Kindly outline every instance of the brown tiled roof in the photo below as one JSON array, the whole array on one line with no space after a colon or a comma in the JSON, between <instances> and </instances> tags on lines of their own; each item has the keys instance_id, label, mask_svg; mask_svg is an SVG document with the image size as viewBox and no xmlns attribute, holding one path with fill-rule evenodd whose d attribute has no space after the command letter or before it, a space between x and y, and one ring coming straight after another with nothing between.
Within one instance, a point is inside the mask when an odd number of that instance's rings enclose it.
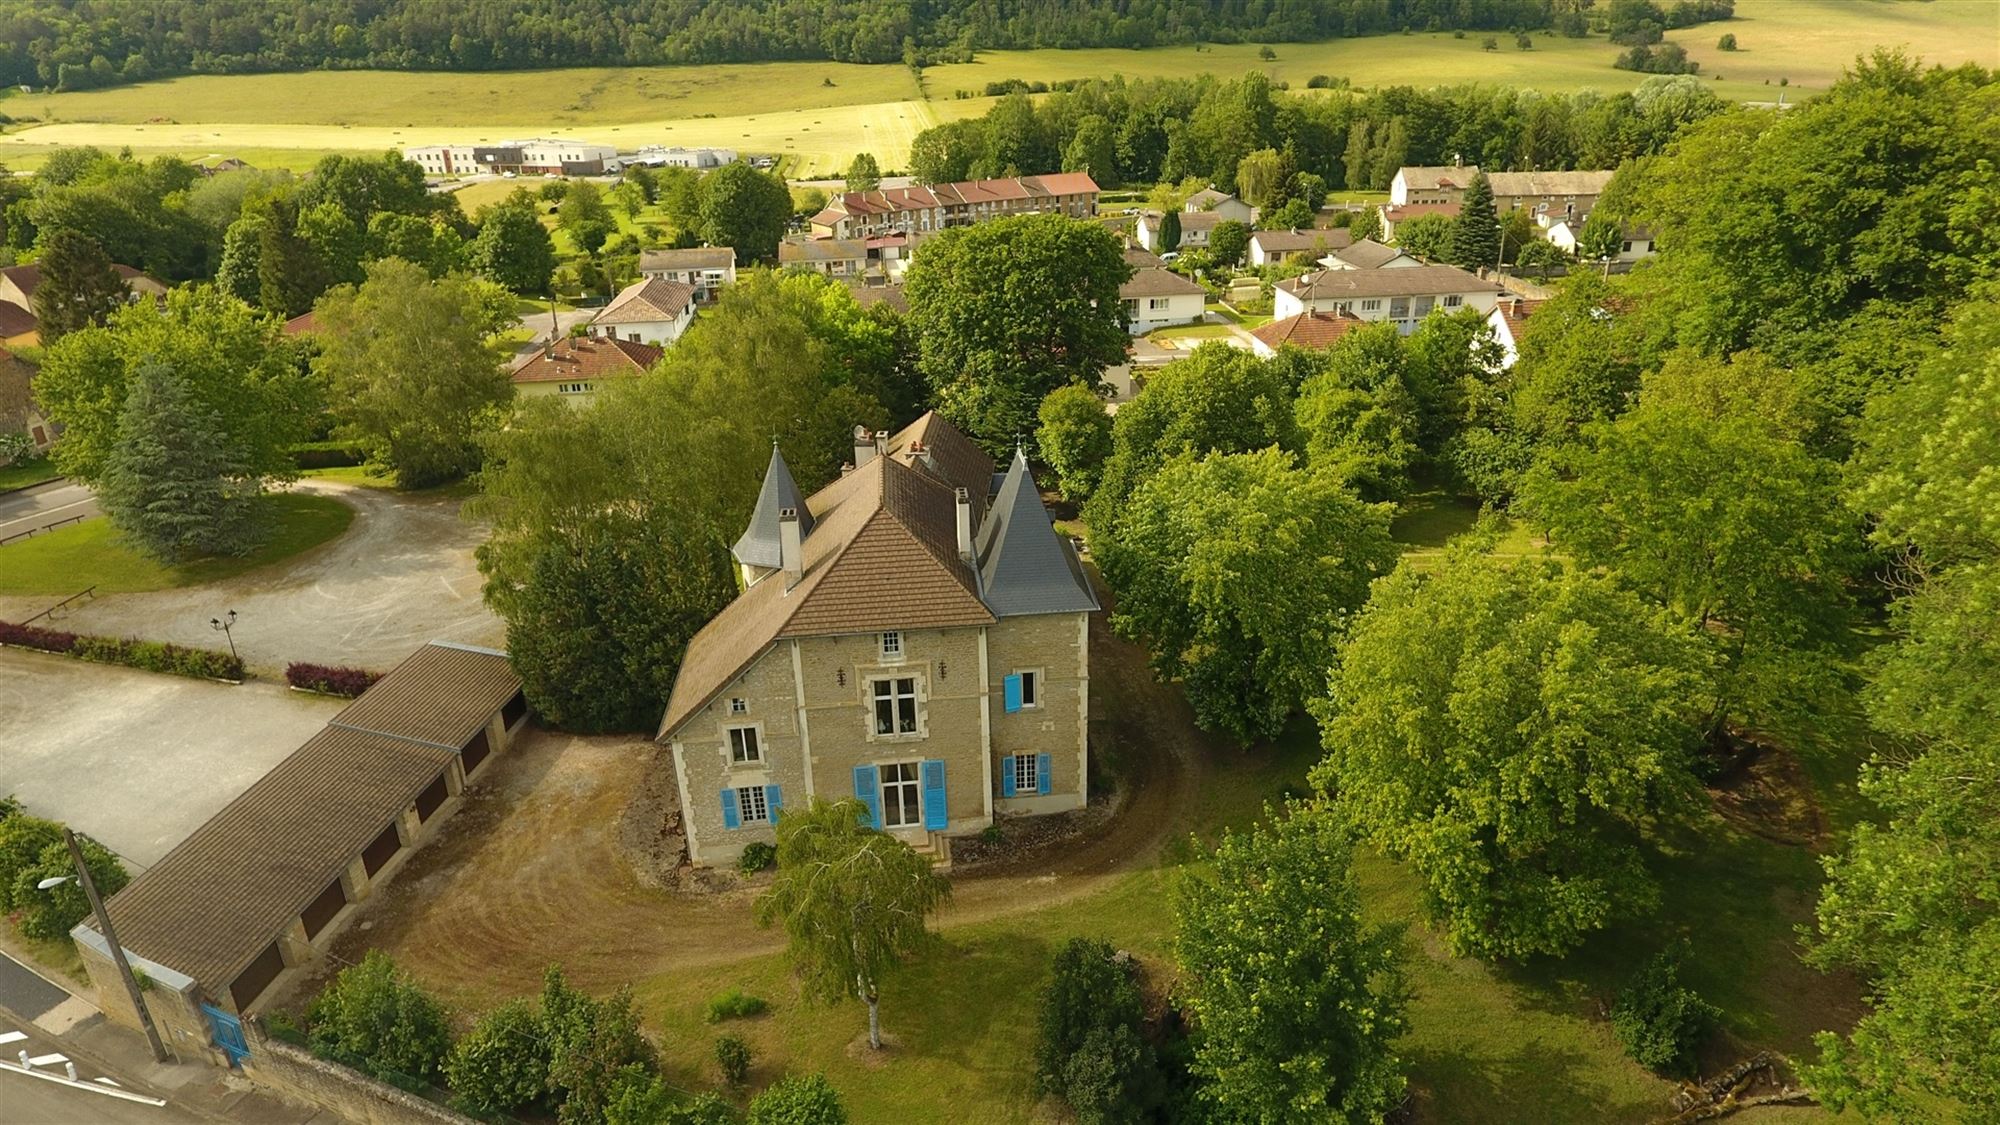
<instances>
[{"instance_id":1,"label":"brown tiled roof","mask_svg":"<svg viewBox=\"0 0 2000 1125\"><path fill-rule=\"evenodd\" d=\"M1163 268L1165 264L1164 260L1152 253L1140 247L1128 246L1123 252L1124 259L1127 265L1131 266L1135 269L1148 268Z\"/></svg>"},{"instance_id":2,"label":"brown tiled roof","mask_svg":"<svg viewBox=\"0 0 2000 1125\"><path fill-rule=\"evenodd\" d=\"M1033 176L966 181L925 186L913 184L905 187L843 193L810 221L829 226L850 215L879 215L934 208L1098 193L1099 187L1087 173L1072 172Z\"/></svg>"},{"instance_id":3,"label":"brown tiled roof","mask_svg":"<svg viewBox=\"0 0 2000 1125\"><path fill-rule=\"evenodd\" d=\"M1222 222L1234 221L1215 211L1202 211L1186 212L1177 212L1183 232L1210 230ZM1165 216L1159 212L1147 212L1150 227L1157 229Z\"/></svg>"},{"instance_id":4,"label":"brown tiled roof","mask_svg":"<svg viewBox=\"0 0 2000 1125\"><path fill-rule=\"evenodd\" d=\"M502 652L432 642L410 656L332 719L332 725L457 748L462 745L521 688L521 682Z\"/></svg>"},{"instance_id":5,"label":"brown tiled roof","mask_svg":"<svg viewBox=\"0 0 2000 1125\"><path fill-rule=\"evenodd\" d=\"M696 290L688 284L663 278L645 278L624 288L592 319L591 323L608 325L673 321L681 317L696 298Z\"/></svg>"},{"instance_id":6,"label":"brown tiled roof","mask_svg":"<svg viewBox=\"0 0 2000 1125\"><path fill-rule=\"evenodd\" d=\"M778 640L793 637L990 624L996 619L978 596L976 575L957 553L954 483L958 480L982 501L989 487L993 464L976 446L931 414L892 437L887 449L806 500L816 522L802 544L802 574L789 590L781 573L752 584L690 640L658 733L664 738L699 711ZM931 455L927 463L911 450L912 441L922 443Z\"/></svg>"},{"instance_id":7,"label":"brown tiled roof","mask_svg":"<svg viewBox=\"0 0 2000 1125\"><path fill-rule=\"evenodd\" d=\"M1453 218L1459 214L1460 205L1456 203L1422 203L1383 208L1383 215L1393 223L1425 215L1435 214Z\"/></svg>"},{"instance_id":8,"label":"brown tiled roof","mask_svg":"<svg viewBox=\"0 0 2000 1125\"><path fill-rule=\"evenodd\" d=\"M1332 252L1333 256L1357 269L1375 269L1404 255L1403 251L1369 239L1364 239Z\"/></svg>"},{"instance_id":9,"label":"brown tiled roof","mask_svg":"<svg viewBox=\"0 0 2000 1125\"><path fill-rule=\"evenodd\" d=\"M283 334L290 336L296 336L316 331L319 327L314 313L309 311L298 316L285 321L282 327Z\"/></svg>"},{"instance_id":10,"label":"brown tiled roof","mask_svg":"<svg viewBox=\"0 0 2000 1125\"><path fill-rule=\"evenodd\" d=\"M850 260L862 261L866 259L866 241L861 239L814 238L810 239L788 239L780 242L778 247L780 264Z\"/></svg>"},{"instance_id":11,"label":"brown tiled roof","mask_svg":"<svg viewBox=\"0 0 2000 1125\"><path fill-rule=\"evenodd\" d=\"M855 299L863 308L870 308L878 304L885 304L899 312L908 313L908 303L902 285L871 285L850 283L849 288Z\"/></svg>"},{"instance_id":12,"label":"brown tiled roof","mask_svg":"<svg viewBox=\"0 0 2000 1125\"><path fill-rule=\"evenodd\" d=\"M691 247L647 250L642 252L639 267L641 271L680 269L721 269L733 266L735 259L734 249L730 247Z\"/></svg>"},{"instance_id":13,"label":"brown tiled roof","mask_svg":"<svg viewBox=\"0 0 2000 1125\"><path fill-rule=\"evenodd\" d=\"M1488 180L1495 196L1580 195L1601 195L1614 173L1610 171L1573 171L1497 172L1489 173Z\"/></svg>"},{"instance_id":14,"label":"brown tiled roof","mask_svg":"<svg viewBox=\"0 0 2000 1125\"><path fill-rule=\"evenodd\" d=\"M24 298L30 299L40 283L42 275L39 265L33 263L0 268L0 275L13 282ZM126 282L129 289L135 282L144 281L149 283L149 287L164 289L162 285L135 267L114 263L111 268Z\"/></svg>"},{"instance_id":15,"label":"brown tiled roof","mask_svg":"<svg viewBox=\"0 0 2000 1125\"><path fill-rule=\"evenodd\" d=\"M1458 293L1500 292L1498 286L1456 267L1437 265L1389 269L1327 269L1280 282L1278 288L1307 300L1332 298L1416 296Z\"/></svg>"},{"instance_id":16,"label":"brown tiled roof","mask_svg":"<svg viewBox=\"0 0 2000 1125\"><path fill-rule=\"evenodd\" d=\"M1251 237L1267 255L1308 252L1323 246L1328 250L1338 250L1352 244L1352 232L1346 228L1327 228L1329 229L1279 230L1256 231Z\"/></svg>"},{"instance_id":17,"label":"brown tiled roof","mask_svg":"<svg viewBox=\"0 0 2000 1125\"><path fill-rule=\"evenodd\" d=\"M1267 323L1251 330L1253 336L1274 350L1286 344L1311 349L1323 349L1329 347L1348 332L1366 323L1351 315L1315 312L1308 312Z\"/></svg>"},{"instance_id":18,"label":"brown tiled roof","mask_svg":"<svg viewBox=\"0 0 2000 1125\"><path fill-rule=\"evenodd\" d=\"M38 320L32 311L10 301L0 301L0 337L11 337L38 330Z\"/></svg>"},{"instance_id":19,"label":"brown tiled roof","mask_svg":"<svg viewBox=\"0 0 2000 1125\"><path fill-rule=\"evenodd\" d=\"M1119 288L1119 296L1125 299L1195 294L1205 296L1206 292L1200 284L1164 268L1151 267L1136 269L1131 277Z\"/></svg>"},{"instance_id":20,"label":"brown tiled roof","mask_svg":"<svg viewBox=\"0 0 2000 1125\"><path fill-rule=\"evenodd\" d=\"M1441 187L1463 189L1480 170L1477 165L1457 166L1406 166L1399 169L1407 187L1427 190Z\"/></svg>"},{"instance_id":21,"label":"brown tiled roof","mask_svg":"<svg viewBox=\"0 0 2000 1125\"><path fill-rule=\"evenodd\" d=\"M519 384L636 376L642 374L664 355L664 349L655 345L606 337L567 337L546 350L536 350L518 359L511 373L512 382Z\"/></svg>"},{"instance_id":22,"label":"brown tiled roof","mask_svg":"<svg viewBox=\"0 0 2000 1125\"><path fill-rule=\"evenodd\" d=\"M1493 315L1498 315L1503 319L1513 340L1517 343L1521 339L1526 320L1546 301L1509 296L1502 298L1497 304Z\"/></svg>"},{"instance_id":23,"label":"brown tiled roof","mask_svg":"<svg viewBox=\"0 0 2000 1125\"><path fill-rule=\"evenodd\" d=\"M291 754L110 901L122 945L146 958L188 974L217 997L446 766L456 751L331 726Z\"/></svg>"}]
</instances>

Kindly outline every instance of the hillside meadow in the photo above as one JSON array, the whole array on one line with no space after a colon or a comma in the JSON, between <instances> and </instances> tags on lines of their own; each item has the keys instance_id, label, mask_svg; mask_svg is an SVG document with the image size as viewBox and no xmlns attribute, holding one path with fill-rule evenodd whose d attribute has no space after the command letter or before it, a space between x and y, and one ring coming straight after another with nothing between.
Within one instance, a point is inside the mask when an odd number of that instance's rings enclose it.
<instances>
[{"instance_id":1,"label":"hillside meadow","mask_svg":"<svg viewBox=\"0 0 2000 1125\"><path fill-rule=\"evenodd\" d=\"M344 71L181 78L102 91L0 96L0 111L19 123L0 136L0 160L17 169L33 169L55 146L86 144L195 159L233 155L260 166L306 168L325 153L553 133L632 148L647 144L710 145L792 155L786 170L799 178L833 174L860 151L872 152L892 171L906 163L909 143L924 127L985 112L991 99L955 96L1006 79L1046 82L1103 76L1180 77L1205 71L1228 77L1259 69L1298 90L1314 75L1342 77L1357 86L1487 83L1561 91L1629 89L1647 76L1611 67L1618 48L1604 40L1535 35L1528 51L1498 33L1496 51L1483 50L1484 33L1395 35L1273 46L1276 60L1259 60L1257 45L981 52L974 63L927 67L921 84L905 66L806 62L456 73ZM1899 47L1930 61L2000 67L2000 5L1987 0L1739 0L1737 19L1672 32L1723 97L1758 101L1805 96L1830 84L1855 57L1879 46ZM1715 44L1724 31L1736 35L1740 50L1722 53Z\"/></svg>"}]
</instances>

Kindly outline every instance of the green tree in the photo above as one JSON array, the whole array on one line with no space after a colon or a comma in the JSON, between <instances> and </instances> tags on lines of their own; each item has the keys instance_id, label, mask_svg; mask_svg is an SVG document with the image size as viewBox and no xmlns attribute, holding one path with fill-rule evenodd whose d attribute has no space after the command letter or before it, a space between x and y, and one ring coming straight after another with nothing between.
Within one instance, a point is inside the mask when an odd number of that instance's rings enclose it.
<instances>
[{"instance_id":1,"label":"green tree","mask_svg":"<svg viewBox=\"0 0 2000 1125\"><path fill-rule=\"evenodd\" d=\"M926 921L950 895L952 885L908 845L861 823L866 810L852 799L831 803L815 800L808 809L788 810L777 826L778 874L770 887L756 902L758 924L783 927L807 997L830 1005L853 993L867 1005L869 1046L881 1049L879 1014L880 985L885 973L932 941Z\"/></svg>"},{"instance_id":2,"label":"green tree","mask_svg":"<svg viewBox=\"0 0 2000 1125\"><path fill-rule=\"evenodd\" d=\"M1378 1121L1402 1099L1406 1078L1392 1043L1403 1033L1406 997L1395 930L1364 927L1348 844L1337 826L1323 814L1296 808L1280 818L1266 808L1274 822L1243 833L1225 832L1208 868L1192 868L1176 893L1174 949L1196 1030L1193 1070L1202 1080L1197 1096L1223 1121Z\"/></svg>"},{"instance_id":3,"label":"green tree","mask_svg":"<svg viewBox=\"0 0 2000 1125\"><path fill-rule=\"evenodd\" d=\"M75 875L75 861L57 826L51 825L50 842L45 844L32 862L22 865L13 877L12 898L18 914L18 929L27 938L48 942L69 941L70 931L92 913L88 898L74 878L43 891L39 884L48 879ZM97 841L80 833L76 836L87 868L100 895L109 898L125 887L131 878L116 855ZM17 815L9 820L31 821L36 819Z\"/></svg>"},{"instance_id":4,"label":"green tree","mask_svg":"<svg viewBox=\"0 0 2000 1125\"><path fill-rule=\"evenodd\" d=\"M1411 386L1419 378L1405 358L1405 342L1392 323L1371 325L1346 335L1327 353L1321 372L1310 377L1300 390L1296 410L1309 464L1372 500L1394 500L1406 492L1412 471L1423 457L1421 386Z\"/></svg>"},{"instance_id":5,"label":"green tree","mask_svg":"<svg viewBox=\"0 0 2000 1125\"><path fill-rule=\"evenodd\" d=\"M738 263L773 263L791 213L791 194L781 178L758 171L743 162L729 164L703 178L700 216L701 235L709 245L734 247Z\"/></svg>"},{"instance_id":6,"label":"green tree","mask_svg":"<svg viewBox=\"0 0 2000 1125\"><path fill-rule=\"evenodd\" d=\"M1156 236L1154 249L1159 255L1177 251L1182 240L1182 228L1179 210L1169 209L1161 215Z\"/></svg>"},{"instance_id":7,"label":"green tree","mask_svg":"<svg viewBox=\"0 0 2000 1125\"><path fill-rule=\"evenodd\" d=\"M1104 942L1072 937L1059 949L1052 965L1052 980L1041 996L1037 1030L1035 1073L1038 1090L1060 1096L1083 1121L1105 1124L1140 1121L1158 1096L1154 1051L1144 1039L1144 1000L1137 981L1137 961L1119 956Z\"/></svg>"},{"instance_id":8,"label":"green tree","mask_svg":"<svg viewBox=\"0 0 2000 1125\"><path fill-rule=\"evenodd\" d=\"M1498 268L1500 259L1501 233L1490 182L1484 173L1475 173L1468 184L1460 205L1460 213L1452 223L1449 258L1452 263L1464 269Z\"/></svg>"},{"instance_id":9,"label":"green tree","mask_svg":"<svg viewBox=\"0 0 2000 1125\"><path fill-rule=\"evenodd\" d=\"M751 1100L746 1120L749 1125L847 1125L849 1118L835 1090L822 1074L787 1077L768 1087Z\"/></svg>"},{"instance_id":10,"label":"green tree","mask_svg":"<svg viewBox=\"0 0 2000 1125\"><path fill-rule=\"evenodd\" d=\"M1379 241L1382 236L1382 228L1379 210L1372 206L1365 206L1355 214L1349 228L1352 240L1359 241L1366 239Z\"/></svg>"},{"instance_id":11,"label":"green tree","mask_svg":"<svg viewBox=\"0 0 2000 1125\"><path fill-rule=\"evenodd\" d=\"M267 310L283 318L295 317L307 311L330 284L327 266L310 241L298 232L300 213L288 199L274 199L268 205L261 228L258 253L259 303Z\"/></svg>"},{"instance_id":12,"label":"green tree","mask_svg":"<svg viewBox=\"0 0 2000 1125\"><path fill-rule=\"evenodd\" d=\"M329 285L358 283L363 276L362 263L368 252L366 232L338 205L330 201L299 212L297 234L309 245L323 267Z\"/></svg>"},{"instance_id":13,"label":"green tree","mask_svg":"<svg viewBox=\"0 0 2000 1125\"><path fill-rule=\"evenodd\" d=\"M43 234L39 262L42 278L32 297L40 340L46 346L79 329L104 323L113 312L128 302L131 295L102 247L88 236L70 229L57 229Z\"/></svg>"},{"instance_id":14,"label":"green tree","mask_svg":"<svg viewBox=\"0 0 2000 1125\"><path fill-rule=\"evenodd\" d=\"M217 287L248 304L258 304L261 294L260 257L264 220L256 215L245 215L227 227L216 277Z\"/></svg>"},{"instance_id":15,"label":"green tree","mask_svg":"<svg viewBox=\"0 0 2000 1125\"><path fill-rule=\"evenodd\" d=\"M435 278L465 267L466 247L463 238L450 226L425 217L378 211L370 220L367 228L365 257L370 260L395 256L422 266L428 275Z\"/></svg>"},{"instance_id":16,"label":"green tree","mask_svg":"<svg viewBox=\"0 0 2000 1125\"><path fill-rule=\"evenodd\" d=\"M1439 263L1448 261L1452 255L1452 245L1457 225L1455 220L1439 214L1425 214L1406 219L1397 224L1395 241L1398 248L1426 262Z\"/></svg>"},{"instance_id":17,"label":"green tree","mask_svg":"<svg viewBox=\"0 0 2000 1125\"><path fill-rule=\"evenodd\" d=\"M549 1044L548 1087L558 1100L558 1120L564 1125L598 1125L605 1120L605 1110L633 1075L650 1073L658 1063L656 1051L640 1029L637 1008L628 987L600 1000L569 986L560 967L551 965L545 973L539 1013Z\"/></svg>"},{"instance_id":18,"label":"green tree","mask_svg":"<svg viewBox=\"0 0 2000 1125\"><path fill-rule=\"evenodd\" d=\"M1325 668L1348 616L1367 600L1369 582L1392 567L1398 550L1388 536L1389 507L1364 503L1331 476L1296 468L1292 456L1277 448L1254 453L1183 457L1169 462L1131 495L1098 557L1105 578L1117 597L1111 622L1120 634L1147 644L1156 675L1183 680L1199 726L1227 733L1241 743L1278 735L1292 714L1323 687Z\"/></svg>"},{"instance_id":19,"label":"green tree","mask_svg":"<svg viewBox=\"0 0 2000 1125\"><path fill-rule=\"evenodd\" d=\"M517 998L482 1016L456 1044L443 1062L443 1073L456 1098L478 1113L493 1115L513 1113L538 1107L547 1097L550 1060L549 1034L534 1003Z\"/></svg>"},{"instance_id":20,"label":"green tree","mask_svg":"<svg viewBox=\"0 0 2000 1125\"><path fill-rule=\"evenodd\" d=\"M175 287L162 304L143 302L120 309L103 327L74 332L48 349L35 381L36 399L66 430L53 455L66 476L94 485L101 482L120 439L127 397L142 368L157 364L166 367L189 388L205 416L213 418L225 442L221 460L250 479L289 480L298 472L288 447L306 436L319 406L319 393L299 371L292 348L279 334L277 325L209 285Z\"/></svg>"},{"instance_id":21,"label":"green tree","mask_svg":"<svg viewBox=\"0 0 2000 1125\"><path fill-rule=\"evenodd\" d=\"M257 544L251 503L260 490L260 481L246 470L216 415L197 398L193 389L170 368L153 362L136 370L128 387L116 446L110 451L98 489L99 500L114 526L145 554L170 563L204 555L246 553Z\"/></svg>"},{"instance_id":22,"label":"green tree","mask_svg":"<svg viewBox=\"0 0 2000 1125\"><path fill-rule=\"evenodd\" d=\"M616 222L600 188L590 180L580 180L571 184L563 196L558 209L558 226L569 235L573 243L586 254L595 254L617 229Z\"/></svg>"},{"instance_id":23,"label":"green tree","mask_svg":"<svg viewBox=\"0 0 2000 1125\"><path fill-rule=\"evenodd\" d=\"M1226 267L1240 265L1248 248L1250 230L1244 223L1234 220L1225 220L1217 223L1211 232L1207 249L1217 263Z\"/></svg>"},{"instance_id":24,"label":"green tree","mask_svg":"<svg viewBox=\"0 0 2000 1125\"><path fill-rule=\"evenodd\" d=\"M872 153L860 152L853 157L845 172L845 190L852 192L870 192L879 189L881 177L881 169Z\"/></svg>"},{"instance_id":25,"label":"green tree","mask_svg":"<svg viewBox=\"0 0 2000 1125\"><path fill-rule=\"evenodd\" d=\"M942 413L990 450L1002 449L1033 429L1039 404L1054 389L1073 382L1097 387L1106 367L1123 361L1129 341L1118 289L1131 274L1116 236L1101 225L1054 214L1004 218L942 231L927 242L907 273L909 321L919 343L918 366L929 382Z\"/></svg>"},{"instance_id":26,"label":"green tree","mask_svg":"<svg viewBox=\"0 0 2000 1125\"><path fill-rule=\"evenodd\" d=\"M478 433L501 405L512 399L512 385L485 342L500 326L480 283L460 275L432 281L419 266L394 258L370 263L362 286L335 289L315 307L320 349L312 369L333 389L340 432L366 449L370 465L392 475L403 487L422 487L457 478L479 466Z\"/></svg>"},{"instance_id":27,"label":"green tree","mask_svg":"<svg viewBox=\"0 0 2000 1125\"><path fill-rule=\"evenodd\" d=\"M1245 155L1237 165L1235 181L1238 195L1251 206L1261 208L1269 204L1283 204L1284 198L1273 198L1287 187L1281 175L1281 155L1275 148L1265 148Z\"/></svg>"},{"instance_id":28,"label":"green tree","mask_svg":"<svg viewBox=\"0 0 2000 1125\"><path fill-rule=\"evenodd\" d=\"M471 267L491 280L524 297L550 293L550 280L555 268L555 253L552 240L531 206L509 203L488 209L481 218L478 234L468 248Z\"/></svg>"},{"instance_id":29,"label":"green tree","mask_svg":"<svg viewBox=\"0 0 2000 1125\"><path fill-rule=\"evenodd\" d=\"M1100 477L1104 463L1112 451L1112 418L1098 394L1086 385L1072 384L1054 390L1043 401L1038 412L1040 424L1036 434L1036 445L1042 458L1057 474L1062 496L1077 503L1088 499Z\"/></svg>"},{"instance_id":30,"label":"green tree","mask_svg":"<svg viewBox=\"0 0 2000 1125\"><path fill-rule=\"evenodd\" d=\"M452 1044L448 1019L441 1005L395 965L386 953L369 949L361 963L344 968L309 1005L307 1012L309 1035L314 1046L352 1060L376 1076L401 1075L432 1081L442 1078L442 1063Z\"/></svg>"},{"instance_id":31,"label":"green tree","mask_svg":"<svg viewBox=\"0 0 2000 1125\"><path fill-rule=\"evenodd\" d=\"M1062 170L1084 172L1101 185L1115 184L1119 179L1116 158L1116 137L1110 121L1098 114L1090 114L1078 121L1070 140L1063 153Z\"/></svg>"},{"instance_id":32,"label":"green tree","mask_svg":"<svg viewBox=\"0 0 2000 1125\"><path fill-rule=\"evenodd\" d=\"M1539 561L1497 561L1478 542L1456 544L1429 575L1404 564L1378 585L1334 664L1328 697L1317 706L1327 756L1312 774L1314 784L1362 838L1412 866L1422 885L1421 905L1455 952L1489 958L1566 953L1591 932L1650 907L1658 894L1642 860L1640 829L1652 819L1688 808L1697 790L1688 763L1697 730L1687 712L1705 674L1700 650L1685 633L1601 574Z\"/></svg>"}]
</instances>

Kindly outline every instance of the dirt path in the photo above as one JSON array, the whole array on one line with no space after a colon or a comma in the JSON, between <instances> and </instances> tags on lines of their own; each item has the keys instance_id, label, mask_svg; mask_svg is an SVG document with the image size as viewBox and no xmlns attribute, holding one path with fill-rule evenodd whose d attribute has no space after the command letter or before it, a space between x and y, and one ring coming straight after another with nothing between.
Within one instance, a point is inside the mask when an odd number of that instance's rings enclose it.
<instances>
[{"instance_id":1,"label":"dirt path","mask_svg":"<svg viewBox=\"0 0 2000 1125\"><path fill-rule=\"evenodd\" d=\"M560 961L579 985L604 989L680 968L724 964L779 951L780 936L757 927L750 916L755 887L704 895L670 893L641 884L618 845L619 819L648 771L668 768L657 746L639 739L579 737L537 732L473 787L440 839L421 851L335 945L333 965L357 961L368 948L383 948L456 1003L473 1009L537 989L544 965ZM1153 863L1164 841L1193 827L1187 804L1208 757L1180 693L1155 682L1145 666L1143 651L1110 635L1101 620L1093 624L1093 706L1121 748L1120 781L1128 788L1121 812L1096 834L956 879L954 900L939 920L948 929L1038 909L1096 892L1125 874ZM315 983L293 992L309 996Z\"/></svg>"}]
</instances>

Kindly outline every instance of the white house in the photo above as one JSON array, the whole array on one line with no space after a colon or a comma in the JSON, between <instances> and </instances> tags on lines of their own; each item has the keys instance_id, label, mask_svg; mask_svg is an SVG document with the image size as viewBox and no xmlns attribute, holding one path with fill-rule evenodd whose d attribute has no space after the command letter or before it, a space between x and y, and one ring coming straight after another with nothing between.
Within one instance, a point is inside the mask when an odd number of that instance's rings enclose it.
<instances>
[{"instance_id":1,"label":"white house","mask_svg":"<svg viewBox=\"0 0 2000 1125\"><path fill-rule=\"evenodd\" d=\"M1217 224L1223 221L1225 217L1214 211L1179 212L1181 238L1174 251L1203 248L1207 246L1210 235ZM1145 249L1154 253L1168 252L1160 247L1159 232L1163 217L1162 213L1150 211L1140 213L1136 223L1136 238Z\"/></svg>"},{"instance_id":2,"label":"white house","mask_svg":"<svg viewBox=\"0 0 2000 1125\"><path fill-rule=\"evenodd\" d=\"M589 332L593 335L663 346L673 344L685 331L695 314L696 292L693 286L658 278L649 278L625 287L590 322Z\"/></svg>"},{"instance_id":3,"label":"white house","mask_svg":"<svg viewBox=\"0 0 2000 1125\"><path fill-rule=\"evenodd\" d=\"M1496 369L1504 371L1512 367L1518 355L1518 346L1525 323L1533 311L1545 302L1510 295L1500 298L1485 320L1501 352Z\"/></svg>"},{"instance_id":4,"label":"white house","mask_svg":"<svg viewBox=\"0 0 2000 1125\"><path fill-rule=\"evenodd\" d=\"M1130 279L1121 286L1119 294L1130 322L1129 329L1132 334L1141 335L1161 327L1199 323L1203 319L1206 291L1198 283L1159 266L1139 264Z\"/></svg>"},{"instance_id":5,"label":"white house","mask_svg":"<svg viewBox=\"0 0 2000 1125\"><path fill-rule=\"evenodd\" d=\"M1255 267L1277 264L1296 254L1307 254L1316 256L1345 248L1352 243L1351 231L1343 227L1323 229L1303 229L1256 231L1250 236L1248 254L1249 263Z\"/></svg>"},{"instance_id":6,"label":"white house","mask_svg":"<svg viewBox=\"0 0 2000 1125\"><path fill-rule=\"evenodd\" d=\"M1574 257L1580 255L1580 245L1585 219L1557 217L1546 224L1544 237L1552 244ZM1630 262L1652 255L1654 251L1653 233L1647 228L1633 227L1621 232L1621 247L1614 260Z\"/></svg>"},{"instance_id":7,"label":"white house","mask_svg":"<svg viewBox=\"0 0 2000 1125\"><path fill-rule=\"evenodd\" d=\"M648 250L641 253L639 269L641 276L648 279L657 278L690 286L695 290L697 302L706 304L714 300L718 289L736 281L735 259L733 247L694 247L690 248Z\"/></svg>"},{"instance_id":8,"label":"white house","mask_svg":"<svg viewBox=\"0 0 2000 1125\"><path fill-rule=\"evenodd\" d=\"M1280 320L1306 312L1345 313L1365 321L1392 321L1407 335L1432 311L1453 311L1468 307L1489 311L1494 307L1500 287L1452 266L1421 265L1406 268L1322 270L1278 283L1274 295L1274 318Z\"/></svg>"},{"instance_id":9,"label":"white house","mask_svg":"<svg viewBox=\"0 0 2000 1125\"><path fill-rule=\"evenodd\" d=\"M1450 166L1406 166L1399 169L1389 186L1390 206L1400 207L1415 204L1458 204L1466 187L1480 171L1477 165L1465 165L1461 163Z\"/></svg>"},{"instance_id":10,"label":"white house","mask_svg":"<svg viewBox=\"0 0 2000 1125\"><path fill-rule=\"evenodd\" d=\"M1191 195L1184 205L1183 210L1188 213L1205 212L1214 213L1224 220L1233 220L1249 225L1254 221L1257 210L1233 194L1210 188Z\"/></svg>"}]
</instances>

